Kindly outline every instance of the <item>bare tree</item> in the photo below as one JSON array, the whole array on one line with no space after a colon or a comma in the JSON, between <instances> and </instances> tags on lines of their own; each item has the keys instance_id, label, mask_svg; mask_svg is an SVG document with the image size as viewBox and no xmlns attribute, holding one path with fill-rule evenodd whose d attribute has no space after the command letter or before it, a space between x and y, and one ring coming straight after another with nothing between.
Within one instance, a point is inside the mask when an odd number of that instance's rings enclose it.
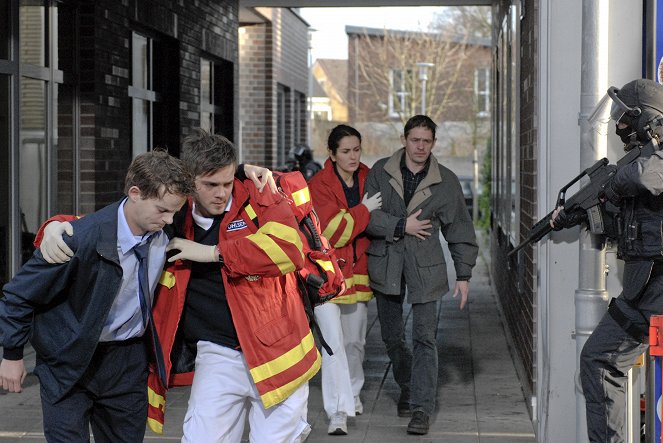
<instances>
[{"instance_id":1,"label":"bare tree","mask_svg":"<svg viewBox=\"0 0 663 443\"><path fill-rule=\"evenodd\" d=\"M394 123L402 123L413 114L421 112L422 94L425 94L426 113L436 121L441 121L449 110L453 109L453 120L466 120L470 118L474 88L474 71L479 64L489 65L490 55L485 40L479 41L469 29L463 34L457 34L455 27L451 30L439 29L435 32L418 32L368 29L361 35L353 36L359 40L359 44L350 43L355 52L357 76L351 82L350 95L355 98L355 121L382 121L391 118ZM420 80L417 65L420 61L433 64L428 70L425 92Z\"/></svg>"},{"instance_id":2,"label":"bare tree","mask_svg":"<svg viewBox=\"0 0 663 443\"><path fill-rule=\"evenodd\" d=\"M440 30L455 29L458 33L472 37L481 38L490 38L492 33L492 27L491 8L486 6L444 7L444 11L435 15L430 27L431 30Z\"/></svg>"}]
</instances>

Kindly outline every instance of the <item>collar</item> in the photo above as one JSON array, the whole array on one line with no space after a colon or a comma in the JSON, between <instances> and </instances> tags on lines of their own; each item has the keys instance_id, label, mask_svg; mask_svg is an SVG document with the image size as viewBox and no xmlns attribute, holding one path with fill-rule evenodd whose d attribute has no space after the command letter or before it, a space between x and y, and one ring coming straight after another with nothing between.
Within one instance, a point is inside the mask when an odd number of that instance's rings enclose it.
<instances>
[{"instance_id":1,"label":"collar","mask_svg":"<svg viewBox=\"0 0 663 443\"><path fill-rule=\"evenodd\" d=\"M205 230L209 230L213 223L216 217L206 217L200 214L197 210L197 206L194 200L192 207L192 217L194 221L197 225ZM229 211L232 205L233 199L232 194L227 202L227 204L224 210L224 213ZM222 213L219 217L223 217Z\"/></svg>"},{"instance_id":2,"label":"collar","mask_svg":"<svg viewBox=\"0 0 663 443\"><path fill-rule=\"evenodd\" d=\"M430 166L432 153L430 154L425 163L423 168L419 171L415 173L410 170L409 169L406 164L406 155L405 150L400 160L400 166L401 172L403 172L407 171L414 175L423 174L421 173L426 174Z\"/></svg>"},{"instance_id":3,"label":"collar","mask_svg":"<svg viewBox=\"0 0 663 443\"><path fill-rule=\"evenodd\" d=\"M148 232L141 236L137 236L133 234L129 226L124 213L124 207L128 199L125 197L118 206L117 215L117 243L123 255L126 254L137 244L141 243L151 236L154 235L159 236L164 231L160 231L152 233Z\"/></svg>"}]
</instances>

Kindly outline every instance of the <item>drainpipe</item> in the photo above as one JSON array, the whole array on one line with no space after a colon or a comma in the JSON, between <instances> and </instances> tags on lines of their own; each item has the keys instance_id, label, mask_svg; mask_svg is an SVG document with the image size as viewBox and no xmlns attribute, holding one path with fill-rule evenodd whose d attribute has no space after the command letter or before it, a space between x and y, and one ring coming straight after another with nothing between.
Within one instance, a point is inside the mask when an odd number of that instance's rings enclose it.
<instances>
[{"instance_id":1,"label":"drainpipe","mask_svg":"<svg viewBox=\"0 0 663 443\"><path fill-rule=\"evenodd\" d=\"M609 3L601 0L583 0L582 7L581 89L579 123L581 131L580 150L580 170L587 168L606 155L606 139L589 127L588 118L594 107L607 90L607 75L608 23ZM590 234L588 230L582 229L579 241L579 284L574 297L575 305L576 372L578 371L581 351L587 339L606 311L608 296L606 285L605 243L603 237ZM576 388L576 443L584 443L588 441L586 420L585 403L578 381Z\"/></svg>"}]
</instances>

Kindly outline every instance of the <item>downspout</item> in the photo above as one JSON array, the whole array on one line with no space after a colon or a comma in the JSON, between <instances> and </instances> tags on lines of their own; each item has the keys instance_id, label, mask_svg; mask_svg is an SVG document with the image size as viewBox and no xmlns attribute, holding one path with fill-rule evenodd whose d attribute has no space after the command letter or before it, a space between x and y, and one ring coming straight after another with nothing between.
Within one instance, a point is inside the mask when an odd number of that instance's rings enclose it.
<instances>
[{"instance_id":1,"label":"downspout","mask_svg":"<svg viewBox=\"0 0 663 443\"><path fill-rule=\"evenodd\" d=\"M580 170L587 168L606 155L606 140L590 127L588 121L589 115L607 89L607 64L609 3L601 0L583 0L582 7L581 88L579 123L580 127ZM603 237L590 234L588 230L581 229L579 243L579 283L575 295L575 329L576 351L576 371L579 371L580 353L589 336L606 311L608 296L606 285L605 243ZM584 396L576 376L576 443L588 442Z\"/></svg>"}]
</instances>

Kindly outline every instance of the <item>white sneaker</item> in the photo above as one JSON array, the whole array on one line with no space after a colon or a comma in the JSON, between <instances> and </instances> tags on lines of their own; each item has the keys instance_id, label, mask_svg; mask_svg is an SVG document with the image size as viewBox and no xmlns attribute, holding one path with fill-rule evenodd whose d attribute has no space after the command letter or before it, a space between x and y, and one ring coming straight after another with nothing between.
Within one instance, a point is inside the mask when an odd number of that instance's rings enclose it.
<instances>
[{"instance_id":1,"label":"white sneaker","mask_svg":"<svg viewBox=\"0 0 663 443\"><path fill-rule=\"evenodd\" d=\"M328 429L328 435L347 435L347 414L344 412L338 412L332 415Z\"/></svg>"},{"instance_id":2,"label":"white sneaker","mask_svg":"<svg viewBox=\"0 0 663 443\"><path fill-rule=\"evenodd\" d=\"M355 404L355 411L356 415L360 415L363 414L363 405L361 401L359 396L355 396L354 398Z\"/></svg>"}]
</instances>

